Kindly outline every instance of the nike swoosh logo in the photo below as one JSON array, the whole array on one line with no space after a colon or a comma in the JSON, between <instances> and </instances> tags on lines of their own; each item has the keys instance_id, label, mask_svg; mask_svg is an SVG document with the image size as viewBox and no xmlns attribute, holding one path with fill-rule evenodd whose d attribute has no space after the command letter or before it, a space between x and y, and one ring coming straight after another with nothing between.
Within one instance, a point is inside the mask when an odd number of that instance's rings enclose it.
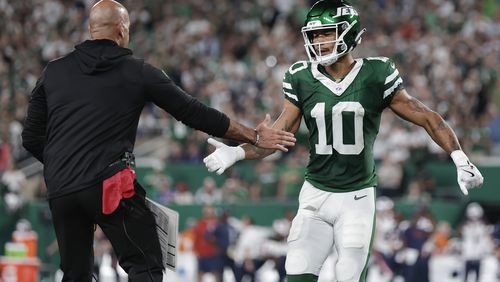
<instances>
[{"instance_id":1,"label":"nike swoosh logo","mask_svg":"<svg viewBox=\"0 0 500 282\"><path fill-rule=\"evenodd\" d=\"M366 197L368 196L366 195L358 197L356 194L354 197L354 200L359 200Z\"/></svg>"},{"instance_id":2,"label":"nike swoosh logo","mask_svg":"<svg viewBox=\"0 0 500 282\"><path fill-rule=\"evenodd\" d=\"M463 171L469 173L471 176L472 177L476 176L475 175L473 172L463 169L462 168Z\"/></svg>"},{"instance_id":3,"label":"nike swoosh logo","mask_svg":"<svg viewBox=\"0 0 500 282\"><path fill-rule=\"evenodd\" d=\"M316 211L316 210L317 209L312 206L309 205L304 208L305 210Z\"/></svg>"}]
</instances>

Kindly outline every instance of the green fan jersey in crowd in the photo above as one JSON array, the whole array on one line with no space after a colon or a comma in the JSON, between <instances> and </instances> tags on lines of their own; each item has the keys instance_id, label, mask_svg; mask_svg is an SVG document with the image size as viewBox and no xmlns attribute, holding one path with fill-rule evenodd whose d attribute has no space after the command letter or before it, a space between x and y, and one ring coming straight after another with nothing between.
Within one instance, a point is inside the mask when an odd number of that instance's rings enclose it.
<instances>
[{"instance_id":1,"label":"green fan jersey in crowd","mask_svg":"<svg viewBox=\"0 0 500 282\"><path fill-rule=\"evenodd\" d=\"M283 81L283 90L285 98L298 107L301 111L309 132L310 157L306 172L305 179L317 188L331 192L347 192L378 185L373 154L373 147L375 139L378 133L382 112L390 103L395 93L403 88L402 79L394 64L390 59L383 57L372 58L356 59L353 69L341 81L336 81L328 75L323 66L319 64L302 61L293 64L285 74Z\"/></svg>"}]
</instances>

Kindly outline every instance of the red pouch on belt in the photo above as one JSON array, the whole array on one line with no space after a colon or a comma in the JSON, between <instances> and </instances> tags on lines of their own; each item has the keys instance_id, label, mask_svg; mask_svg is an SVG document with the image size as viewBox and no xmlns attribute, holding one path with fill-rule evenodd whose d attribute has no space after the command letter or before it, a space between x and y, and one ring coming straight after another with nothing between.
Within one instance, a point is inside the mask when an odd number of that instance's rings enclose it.
<instances>
[{"instance_id":1,"label":"red pouch on belt","mask_svg":"<svg viewBox=\"0 0 500 282\"><path fill-rule=\"evenodd\" d=\"M110 214L114 212L118 206L122 198L129 198L134 196L135 192L134 188L135 172L129 167L128 167L108 178L103 181L102 208L103 214Z\"/></svg>"}]
</instances>

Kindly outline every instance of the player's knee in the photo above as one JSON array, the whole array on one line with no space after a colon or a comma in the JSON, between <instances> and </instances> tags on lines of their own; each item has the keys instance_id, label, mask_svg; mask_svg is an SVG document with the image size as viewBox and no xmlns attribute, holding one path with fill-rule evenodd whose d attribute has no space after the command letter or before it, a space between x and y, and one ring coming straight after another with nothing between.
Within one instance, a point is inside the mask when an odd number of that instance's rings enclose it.
<instances>
[{"instance_id":1,"label":"player's knee","mask_svg":"<svg viewBox=\"0 0 500 282\"><path fill-rule=\"evenodd\" d=\"M340 258L337 263L335 267L336 276L338 281L341 282L354 281L355 276L359 272L360 266L358 261L352 258L347 257L345 258Z\"/></svg>"},{"instance_id":2,"label":"player's knee","mask_svg":"<svg viewBox=\"0 0 500 282\"><path fill-rule=\"evenodd\" d=\"M340 255L337 263L335 267L336 277L339 282L358 282L364 267L363 266L366 262L369 254L367 248L366 249L368 242L366 236L363 231L365 228L364 224L360 223L345 225L342 242L340 245Z\"/></svg>"},{"instance_id":3,"label":"player's knee","mask_svg":"<svg viewBox=\"0 0 500 282\"><path fill-rule=\"evenodd\" d=\"M352 242L352 246L353 245L357 247L343 247L341 251L342 255L340 255L338 260L335 266L335 270L336 276L339 282L359 282L368 259L369 253L364 246L365 244L361 242Z\"/></svg>"},{"instance_id":4,"label":"player's knee","mask_svg":"<svg viewBox=\"0 0 500 282\"><path fill-rule=\"evenodd\" d=\"M345 226L342 232L343 241L341 247L348 248L361 248L365 247L367 240L369 240L368 234L366 233L367 227L364 223L352 223Z\"/></svg>"},{"instance_id":5,"label":"player's knee","mask_svg":"<svg viewBox=\"0 0 500 282\"><path fill-rule=\"evenodd\" d=\"M291 274L302 274L307 272L310 264L309 263L307 259L307 254L303 251L299 249L293 249L288 252L286 259L285 265L286 273Z\"/></svg>"}]
</instances>

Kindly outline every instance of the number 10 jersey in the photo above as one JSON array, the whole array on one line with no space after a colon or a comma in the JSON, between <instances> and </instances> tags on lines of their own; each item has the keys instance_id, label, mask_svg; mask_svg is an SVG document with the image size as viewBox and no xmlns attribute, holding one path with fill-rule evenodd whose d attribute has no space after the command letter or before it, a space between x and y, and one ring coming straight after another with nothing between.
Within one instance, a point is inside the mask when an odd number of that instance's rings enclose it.
<instances>
[{"instance_id":1,"label":"number 10 jersey","mask_svg":"<svg viewBox=\"0 0 500 282\"><path fill-rule=\"evenodd\" d=\"M283 81L283 89L284 97L300 109L309 133L310 157L306 172L305 179L317 188L332 192L345 192L357 190L378 185L373 155L373 145L379 129L381 113L390 103L395 93L402 88L402 79L394 64L390 59L383 57L355 59L355 64L351 71L341 81L337 82L327 74L323 66L303 61L293 64L285 74Z\"/></svg>"}]
</instances>

